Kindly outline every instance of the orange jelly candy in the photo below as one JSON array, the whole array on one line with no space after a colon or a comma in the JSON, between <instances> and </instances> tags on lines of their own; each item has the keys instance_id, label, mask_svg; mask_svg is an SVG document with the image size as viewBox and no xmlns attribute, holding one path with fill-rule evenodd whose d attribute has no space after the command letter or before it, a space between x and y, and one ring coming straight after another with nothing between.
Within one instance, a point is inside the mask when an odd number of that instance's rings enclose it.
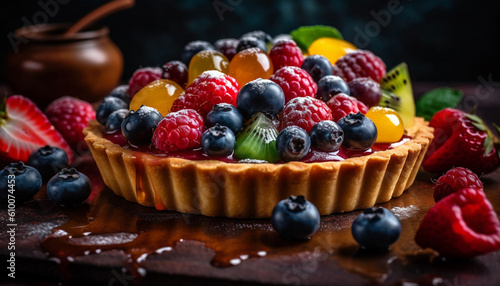
<instances>
[{"instance_id":1,"label":"orange jelly candy","mask_svg":"<svg viewBox=\"0 0 500 286\"><path fill-rule=\"evenodd\" d=\"M173 103L184 91L177 83L171 80L165 79L159 79L161 80L156 80L147 85L134 95L130 103L130 110L138 110L142 104L144 105L152 107L156 109L164 116L169 113Z\"/></svg>"},{"instance_id":2,"label":"orange jelly candy","mask_svg":"<svg viewBox=\"0 0 500 286\"><path fill-rule=\"evenodd\" d=\"M377 136L376 143L391 143L399 141L404 134L404 129L403 122L399 114L394 110L390 108L382 107L378 106L374 106L369 109L365 116L373 121L377 128Z\"/></svg>"},{"instance_id":3,"label":"orange jelly candy","mask_svg":"<svg viewBox=\"0 0 500 286\"><path fill-rule=\"evenodd\" d=\"M189 65L188 74L188 85L192 83L196 78L204 72L210 70L216 70L228 75L229 69L229 61L225 55L218 51L212 50L206 50L198 53L192 58Z\"/></svg>"},{"instance_id":4,"label":"orange jelly candy","mask_svg":"<svg viewBox=\"0 0 500 286\"><path fill-rule=\"evenodd\" d=\"M333 66L338 59L348 53L357 49L352 43L339 39L323 37L315 40L310 46L308 50L309 54L311 55L315 54L324 56L330 61Z\"/></svg>"},{"instance_id":5,"label":"orange jelly candy","mask_svg":"<svg viewBox=\"0 0 500 286\"><path fill-rule=\"evenodd\" d=\"M267 79L273 75L274 70L272 62L268 55L264 52L258 48L250 48L242 51L236 54L231 61L229 69L229 75L236 79L240 87L241 87L247 83L258 78Z\"/></svg>"}]
</instances>

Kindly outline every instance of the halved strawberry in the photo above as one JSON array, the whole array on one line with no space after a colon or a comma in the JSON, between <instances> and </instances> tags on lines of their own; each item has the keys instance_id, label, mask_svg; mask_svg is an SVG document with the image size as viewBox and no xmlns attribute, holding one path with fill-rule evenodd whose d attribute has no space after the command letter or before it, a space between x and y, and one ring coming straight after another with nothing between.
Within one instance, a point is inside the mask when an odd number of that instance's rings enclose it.
<instances>
[{"instance_id":1,"label":"halved strawberry","mask_svg":"<svg viewBox=\"0 0 500 286\"><path fill-rule=\"evenodd\" d=\"M9 96L3 103L6 105L0 107L0 157L8 161L22 161L26 162L30 154L34 151L46 145L62 148L67 154L70 162L72 162L73 156L72 150L67 143L42 112L32 101L25 97L18 95Z\"/></svg>"},{"instance_id":2,"label":"halved strawberry","mask_svg":"<svg viewBox=\"0 0 500 286\"><path fill-rule=\"evenodd\" d=\"M431 248L435 250L445 257L464 258L471 258L475 256L495 251L500 249L500 223L496 213L482 190L467 188L451 194L447 196L435 204L426 214L415 236L415 240L418 245L424 248Z\"/></svg>"},{"instance_id":3,"label":"halved strawberry","mask_svg":"<svg viewBox=\"0 0 500 286\"><path fill-rule=\"evenodd\" d=\"M456 109L446 108L436 113L430 121L430 126L434 128L434 138L427 152L423 162L423 168L430 172L439 173L443 173L454 167L464 167L470 169L478 175L489 173L496 169L499 165L499 159L497 150L495 149L493 137L480 118Z\"/></svg>"}]
</instances>

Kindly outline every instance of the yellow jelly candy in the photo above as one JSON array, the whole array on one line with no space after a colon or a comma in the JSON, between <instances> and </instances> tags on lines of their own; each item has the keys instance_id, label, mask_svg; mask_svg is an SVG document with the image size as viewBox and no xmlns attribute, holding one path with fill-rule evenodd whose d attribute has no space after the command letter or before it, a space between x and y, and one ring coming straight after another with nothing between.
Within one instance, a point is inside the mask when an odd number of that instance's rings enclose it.
<instances>
[{"instance_id":1,"label":"yellow jelly candy","mask_svg":"<svg viewBox=\"0 0 500 286\"><path fill-rule=\"evenodd\" d=\"M376 106L369 109L365 116L373 121L377 128L377 136L376 143L393 143L399 141L402 137L404 133L404 128L403 121L399 114L394 110L390 108L384 107Z\"/></svg>"},{"instance_id":2,"label":"yellow jelly candy","mask_svg":"<svg viewBox=\"0 0 500 286\"><path fill-rule=\"evenodd\" d=\"M309 55L318 54L316 55L321 55L325 57L330 61L333 66L338 59L348 53L357 49L352 43L339 39L333 38L323 37L315 40L310 46L308 50Z\"/></svg>"},{"instance_id":3,"label":"yellow jelly candy","mask_svg":"<svg viewBox=\"0 0 500 286\"><path fill-rule=\"evenodd\" d=\"M212 50L206 50L198 53L191 59L188 70L188 85L192 83L196 78L204 72L210 70L216 70L228 75L229 69L229 61L225 55L218 51Z\"/></svg>"},{"instance_id":4,"label":"yellow jelly candy","mask_svg":"<svg viewBox=\"0 0 500 286\"><path fill-rule=\"evenodd\" d=\"M236 79L236 80L241 88L247 83L258 78L267 79L273 75L274 69L272 62L268 55L264 52L258 48L249 48L251 49L246 49L236 54L231 61L229 69L229 75Z\"/></svg>"},{"instance_id":5,"label":"yellow jelly candy","mask_svg":"<svg viewBox=\"0 0 500 286\"><path fill-rule=\"evenodd\" d=\"M144 105L152 107L156 109L164 116L169 113L173 103L184 91L178 84L171 80L165 79L160 79L152 82L147 85L138 92L135 95L132 99L130 105L130 110L138 110L142 104Z\"/></svg>"}]
</instances>

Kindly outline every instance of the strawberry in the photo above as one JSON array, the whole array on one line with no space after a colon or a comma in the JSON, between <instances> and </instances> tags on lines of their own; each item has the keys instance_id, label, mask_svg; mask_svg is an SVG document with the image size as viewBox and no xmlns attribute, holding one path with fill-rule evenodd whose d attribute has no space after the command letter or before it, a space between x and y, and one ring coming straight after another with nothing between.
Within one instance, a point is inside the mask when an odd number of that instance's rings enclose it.
<instances>
[{"instance_id":1,"label":"strawberry","mask_svg":"<svg viewBox=\"0 0 500 286\"><path fill-rule=\"evenodd\" d=\"M27 98L19 95L14 95L7 98L4 102L5 106L0 107L0 157L10 161L27 161L30 154L34 151L46 145L61 148L66 152L71 163L73 156L72 150L59 132L54 127L47 118L35 104Z\"/></svg>"},{"instance_id":2,"label":"strawberry","mask_svg":"<svg viewBox=\"0 0 500 286\"><path fill-rule=\"evenodd\" d=\"M499 160L498 153L493 143L493 139L491 134L479 117L471 115L459 110L450 108L446 108L436 113L430 121L430 126L434 128L434 139L430 145L423 162L423 168L429 172L442 173L454 167L458 166L467 168L479 175L489 173L496 169L499 164Z\"/></svg>"},{"instance_id":3,"label":"strawberry","mask_svg":"<svg viewBox=\"0 0 500 286\"><path fill-rule=\"evenodd\" d=\"M84 151L88 150L88 147L84 140L83 129L88 126L88 122L96 118L96 113L90 103L70 96L65 96L54 101L46 108L45 113L49 120L54 126L63 136L70 146L76 151Z\"/></svg>"},{"instance_id":4,"label":"strawberry","mask_svg":"<svg viewBox=\"0 0 500 286\"><path fill-rule=\"evenodd\" d=\"M436 182L434 188L434 199L436 203L443 198L462 189L467 188L472 188L480 190L483 189L482 183L476 174L469 169L460 167L455 168L450 170L440 177Z\"/></svg>"},{"instance_id":5,"label":"strawberry","mask_svg":"<svg viewBox=\"0 0 500 286\"><path fill-rule=\"evenodd\" d=\"M435 250L445 257L462 258L471 258L475 256L495 251L500 249L500 223L496 213L482 190L468 188L463 189L444 198L434 205L426 214L415 236L415 240L418 245L424 248L431 248Z\"/></svg>"}]
</instances>

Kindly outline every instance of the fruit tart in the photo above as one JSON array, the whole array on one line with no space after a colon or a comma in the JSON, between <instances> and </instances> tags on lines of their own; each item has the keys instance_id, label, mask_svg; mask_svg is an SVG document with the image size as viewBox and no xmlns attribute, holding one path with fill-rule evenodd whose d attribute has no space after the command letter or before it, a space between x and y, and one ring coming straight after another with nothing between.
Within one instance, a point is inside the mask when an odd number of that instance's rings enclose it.
<instances>
[{"instance_id":1,"label":"fruit tart","mask_svg":"<svg viewBox=\"0 0 500 286\"><path fill-rule=\"evenodd\" d=\"M269 218L274 206L284 198L301 195L314 204L322 215L370 207L399 196L412 185L433 136L432 128L421 118L415 117L412 89L407 67L404 63L386 73L383 61L369 51L342 48L336 52L338 59L332 59L332 47L322 46L343 40L327 41L318 38L319 44L311 44L315 53L308 55L303 43L298 47L293 39L287 38L274 41L265 33L257 33L264 36L238 42L230 39L218 40L215 45L198 41L187 45L182 55L182 61L171 61L161 68L142 68L135 72L128 85L117 88L97 109L96 118L84 131L86 141L106 184L115 194L142 205L186 213L241 218Z\"/></svg>"}]
</instances>

